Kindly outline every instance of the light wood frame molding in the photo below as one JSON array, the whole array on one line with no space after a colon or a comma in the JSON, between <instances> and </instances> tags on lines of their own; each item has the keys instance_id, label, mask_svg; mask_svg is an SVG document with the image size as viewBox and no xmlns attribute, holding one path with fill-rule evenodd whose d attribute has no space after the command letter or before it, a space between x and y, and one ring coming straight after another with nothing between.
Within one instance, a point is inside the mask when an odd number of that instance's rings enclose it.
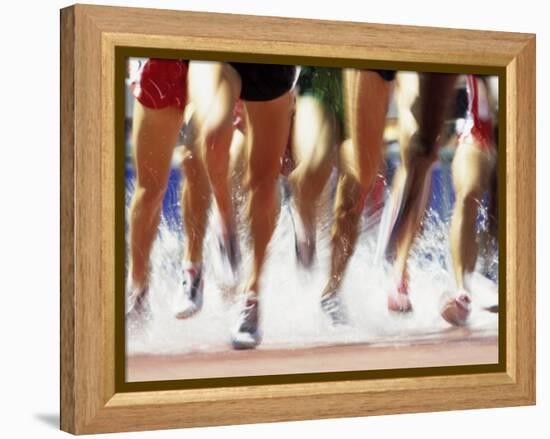
<instances>
[{"instance_id":1,"label":"light wood frame molding","mask_svg":"<svg viewBox=\"0 0 550 439\"><path fill-rule=\"evenodd\" d=\"M535 404L535 35L527 34L398 26L99 6L77 5L61 10L61 429L76 434L339 417ZM115 228L114 90L115 47L149 47L224 52L242 52L271 55L370 60L380 62L483 66L502 69L505 79L506 126L499 131L505 134L505 167L506 205L505 231L506 341L506 367L502 372L458 375L394 378L119 393L115 392Z\"/></svg>"}]
</instances>

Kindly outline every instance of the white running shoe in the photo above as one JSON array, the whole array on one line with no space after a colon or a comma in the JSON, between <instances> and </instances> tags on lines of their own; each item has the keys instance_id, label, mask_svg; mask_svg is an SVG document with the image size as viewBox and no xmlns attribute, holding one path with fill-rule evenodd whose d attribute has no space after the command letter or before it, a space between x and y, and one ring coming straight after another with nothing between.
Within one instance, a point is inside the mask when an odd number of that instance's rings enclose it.
<instances>
[{"instance_id":1,"label":"white running shoe","mask_svg":"<svg viewBox=\"0 0 550 439\"><path fill-rule=\"evenodd\" d=\"M238 350L243 349L254 349L261 341L261 333L259 327L259 305L258 300L255 294L249 293L243 297L243 299L236 326L231 336L231 340L233 348Z\"/></svg>"},{"instance_id":2,"label":"white running shoe","mask_svg":"<svg viewBox=\"0 0 550 439\"><path fill-rule=\"evenodd\" d=\"M183 279L182 286L176 293L173 299L173 313L177 319L185 319L192 316L201 310L203 303L203 298L204 282L202 274L202 266L190 263L184 264L183 273Z\"/></svg>"},{"instance_id":3,"label":"white running shoe","mask_svg":"<svg viewBox=\"0 0 550 439\"><path fill-rule=\"evenodd\" d=\"M147 285L142 287L132 287L126 298L126 309L125 314L127 319L132 320L139 320L151 318L151 310L149 300L149 293Z\"/></svg>"},{"instance_id":4,"label":"white running shoe","mask_svg":"<svg viewBox=\"0 0 550 439\"><path fill-rule=\"evenodd\" d=\"M337 293L335 292L324 296L321 301L321 307L324 313L328 318L330 322L333 327L344 327L349 325L347 314L343 305L341 299Z\"/></svg>"}]
</instances>

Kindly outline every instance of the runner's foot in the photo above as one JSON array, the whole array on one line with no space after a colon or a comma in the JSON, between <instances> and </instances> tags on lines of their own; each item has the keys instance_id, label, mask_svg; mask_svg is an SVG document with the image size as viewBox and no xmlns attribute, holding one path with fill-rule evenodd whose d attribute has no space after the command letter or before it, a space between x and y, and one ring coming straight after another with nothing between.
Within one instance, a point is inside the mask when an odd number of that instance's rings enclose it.
<instances>
[{"instance_id":1,"label":"runner's foot","mask_svg":"<svg viewBox=\"0 0 550 439\"><path fill-rule=\"evenodd\" d=\"M130 292L127 296L126 301L126 310L125 314L127 319L135 320L139 320L150 317L151 312L149 300L148 286L143 287L133 287Z\"/></svg>"},{"instance_id":2,"label":"runner's foot","mask_svg":"<svg viewBox=\"0 0 550 439\"><path fill-rule=\"evenodd\" d=\"M235 228L231 227L226 231L222 225L218 234L218 243L220 252L225 263L229 265L234 276L236 276L238 272L241 260L241 256Z\"/></svg>"},{"instance_id":3,"label":"runner's foot","mask_svg":"<svg viewBox=\"0 0 550 439\"><path fill-rule=\"evenodd\" d=\"M330 323L333 327L342 327L348 325L348 318L340 297L339 297L338 293L334 292L333 293L327 294L322 297L321 303L321 307L324 313L329 319Z\"/></svg>"},{"instance_id":4,"label":"runner's foot","mask_svg":"<svg viewBox=\"0 0 550 439\"><path fill-rule=\"evenodd\" d=\"M232 345L234 349L254 349L261 341L261 335L259 327L259 305L257 295L250 292L242 298L241 310L240 310L236 326L231 336Z\"/></svg>"},{"instance_id":5,"label":"runner's foot","mask_svg":"<svg viewBox=\"0 0 550 439\"><path fill-rule=\"evenodd\" d=\"M296 258L299 264L303 267L307 269L311 268L315 255L316 244L315 229L312 227L306 227L293 201L290 201L289 206L294 233Z\"/></svg>"},{"instance_id":6,"label":"runner's foot","mask_svg":"<svg viewBox=\"0 0 550 439\"><path fill-rule=\"evenodd\" d=\"M186 263L183 269L183 278L182 287L177 292L174 298L173 305L173 313L177 319L185 319L192 316L201 310L203 303L203 296L204 282L202 274L202 269L201 265L197 265L190 263Z\"/></svg>"},{"instance_id":7,"label":"runner's foot","mask_svg":"<svg viewBox=\"0 0 550 439\"><path fill-rule=\"evenodd\" d=\"M412 311L412 305L409 297L408 290L408 275L404 275L396 291L389 294L387 302L388 310L398 313L408 313Z\"/></svg>"},{"instance_id":8,"label":"runner's foot","mask_svg":"<svg viewBox=\"0 0 550 439\"><path fill-rule=\"evenodd\" d=\"M458 294L457 296L453 297L446 301L441 311L441 317L453 326L465 326L471 310L471 297L466 291L462 290Z\"/></svg>"}]
</instances>

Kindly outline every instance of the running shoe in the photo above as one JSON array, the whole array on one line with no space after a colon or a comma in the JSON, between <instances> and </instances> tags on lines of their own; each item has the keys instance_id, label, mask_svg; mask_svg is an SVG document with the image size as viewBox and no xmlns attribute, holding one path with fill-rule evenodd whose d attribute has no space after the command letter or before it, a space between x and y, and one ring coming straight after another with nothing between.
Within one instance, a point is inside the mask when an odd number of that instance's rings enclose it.
<instances>
[{"instance_id":1,"label":"running shoe","mask_svg":"<svg viewBox=\"0 0 550 439\"><path fill-rule=\"evenodd\" d=\"M321 308L324 313L329 319L330 323L333 327L341 327L348 326L348 318L340 297L336 292L332 293L324 296L321 301Z\"/></svg>"},{"instance_id":2,"label":"running shoe","mask_svg":"<svg viewBox=\"0 0 550 439\"><path fill-rule=\"evenodd\" d=\"M297 261L302 267L307 269L311 268L314 260L316 245L315 229L312 227L306 227L302 220L300 215L293 201L290 201L289 205L289 209L293 227L295 242L295 249Z\"/></svg>"},{"instance_id":3,"label":"running shoe","mask_svg":"<svg viewBox=\"0 0 550 439\"><path fill-rule=\"evenodd\" d=\"M445 302L443 308L442 306L441 315L444 320L454 326L465 326L471 311L471 296L464 290L459 292L457 296L451 298Z\"/></svg>"},{"instance_id":4,"label":"running shoe","mask_svg":"<svg viewBox=\"0 0 550 439\"><path fill-rule=\"evenodd\" d=\"M127 295L126 302L126 310L125 314L127 319L137 320L145 318L149 318L151 314L151 310L149 300L149 295L148 286L142 287L136 287L132 288L130 294Z\"/></svg>"},{"instance_id":5,"label":"running shoe","mask_svg":"<svg viewBox=\"0 0 550 439\"><path fill-rule=\"evenodd\" d=\"M256 295L249 293L243 299L236 326L231 336L231 340L233 348L238 350L245 349L254 349L261 341L261 333L259 327L259 304Z\"/></svg>"},{"instance_id":6,"label":"running shoe","mask_svg":"<svg viewBox=\"0 0 550 439\"><path fill-rule=\"evenodd\" d=\"M236 276L238 272L241 260L240 248L238 243L236 231L232 228L227 232L222 232L220 226L220 231L218 234L218 243L220 252L224 261L229 265L234 276Z\"/></svg>"},{"instance_id":7,"label":"running shoe","mask_svg":"<svg viewBox=\"0 0 550 439\"><path fill-rule=\"evenodd\" d=\"M182 288L179 289L174 297L173 304L173 310L174 314L177 319L185 319L192 316L201 310L203 303L203 297L204 283L202 273L202 267L199 265L194 265L190 263L184 266L183 271L183 277Z\"/></svg>"},{"instance_id":8,"label":"running shoe","mask_svg":"<svg viewBox=\"0 0 550 439\"><path fill-rule=\"evenodd\" d=\"M388 310L398 313L408 313L412 311L412 305L409 297L408 290L408 275L404 275L395 293L391 293L388 295L387 304Z\"/></svg>"}]
</instances>

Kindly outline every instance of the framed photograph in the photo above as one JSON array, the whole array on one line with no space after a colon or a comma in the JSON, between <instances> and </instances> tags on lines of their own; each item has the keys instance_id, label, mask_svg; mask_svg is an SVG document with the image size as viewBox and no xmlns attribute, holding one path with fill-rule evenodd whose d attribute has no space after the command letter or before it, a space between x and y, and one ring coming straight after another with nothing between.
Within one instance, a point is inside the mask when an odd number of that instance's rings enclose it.
<instances>
[{"instance_id":1,"label":"framed photograph","mask_svg":"<svg viewBox=\"0 0 550 439\"><path fill-rule=\"evenodd\" d=\"M535 35L526 34L431 28L82 5L61 10L61 429L78 434L535 404Z\"/></svg>"}]
</instances>

